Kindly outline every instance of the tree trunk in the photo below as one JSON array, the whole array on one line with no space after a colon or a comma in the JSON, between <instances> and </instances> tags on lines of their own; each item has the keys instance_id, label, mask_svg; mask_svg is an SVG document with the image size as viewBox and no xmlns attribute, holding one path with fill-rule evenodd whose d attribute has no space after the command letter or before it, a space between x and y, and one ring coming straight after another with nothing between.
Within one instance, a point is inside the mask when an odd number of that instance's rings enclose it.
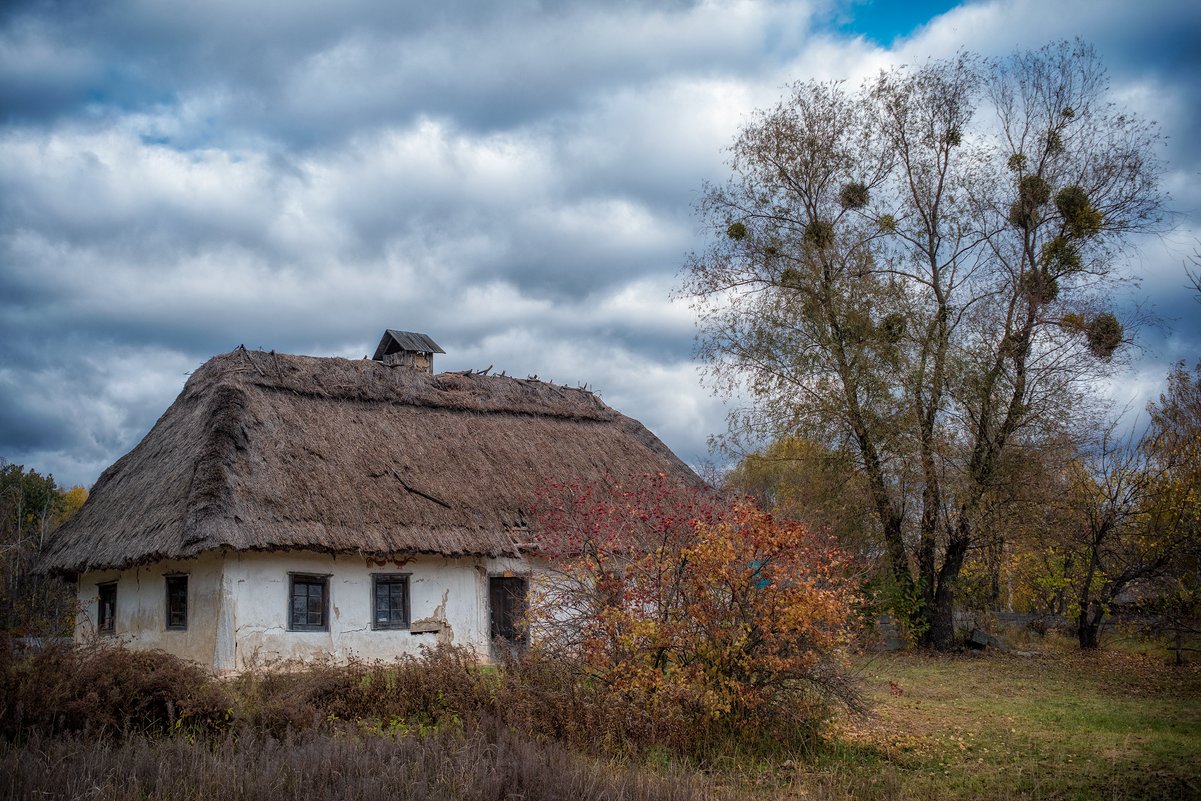
<instances>
[{"instance_id":1,"label":"tree trunk","mask_svg":"<svg viewBox=\"0 0 1201 801\"><path fill-rule=\"evenodd\" d=\"M989 544L986 551L989 575L989 594L988 601L990 610L995 612L1001 609L1001 570L1004 559L1004 540L998 535L994 535L995 540Z\"/></svg>"},{"instance_id":2,"label":"tree trunk","mask_svg":"<svg viewBox=\"0 0 1201 801\"><path fill-rule=\"evenodd\" d=\"M927 642L930 647L936 650L943 651L951 650L954 642L953 601L951 593L943 592L937 592L933 616L929 622Z\"/></svg>"},{"instance_id":3,"label":"tree trunk","mask_svg":"<svg viewBox=\"0 0 1201 801\"><path fill-rule=\"evenodd\" d=\"M917 621L919 629L926 631L925 644L930 644L929 635L938 612L936 557L937 535L936 529L938 524L937 511L939 500L936 492L931 491L931 482L928 477L923 500L923 510L921 534L917 554L918 583L921 601L921 620ZM931 464L931 475L934 470Z\"/></svg>"},{"instance_id":4,"label":"tree trunk","mask_svg":"<svg viewBox=\"0 0 1201 801\"><path fill-rule=\"evenodd\" d=\"M1094 601L1090 603L1088 607L1082 608L1078 616L1077 625L1077 635L1079 644L1082 649L1099 649L1099 640L1100 626L1104 613L1099 603Z\"/></svg>"},{"instance_id":5,"label":"tree trunk","mask_svg":"<svg viewBox=\"0 0 1201 801\"><path fill-rule=\"evenodd\" d=\"M935 569L934 548L932 542L927 548L927 543L923 542L919 552L918 586L921 604L915 612L914 627L923 633L918 641L924 646L934 646L932 637L938 615L938 607L939 603L937 573Z\"/></svg>"},{"instance_id":6,"label":"tree trunk","mask_svg":"<svg viewBox=\"0 0 1201 801\"><path fill-rule=\"evenodd\" d=\"M928 627L924 643L936 650L944 651L949 650L954 646L954 608L955 590L958 578L970 541L970 535L963 525L948 543L943 564L938 573L932 612L927 621Z\"/></svg>"},{"instance_id":7,"label":"tree trunk","mask_svg":"<svg viewBox=\"0 0 1201 801\"><path fill-rule=\"evenodd\" d=\"M1101 621L1105 620L1105 604L1101 603L1100 598L1095 598L1087 605L1081 605L1080 615L1076 622L1076 638L1080 643L1080 647L1092 649L1101 647ZM1103 593L1099 596L1109 599L1113 598L1112 594Z\"/></svg>"}]
</instances>

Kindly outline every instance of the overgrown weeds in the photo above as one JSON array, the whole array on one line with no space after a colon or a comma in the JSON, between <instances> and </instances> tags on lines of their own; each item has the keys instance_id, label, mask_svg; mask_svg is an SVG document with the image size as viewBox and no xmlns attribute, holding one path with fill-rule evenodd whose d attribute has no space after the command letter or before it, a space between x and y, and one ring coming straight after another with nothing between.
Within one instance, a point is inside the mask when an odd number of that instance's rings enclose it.
<instances>
[{"instance_id":1,"label":"overgrown weeds","mask_svg":"<svg viewBox=\"0 0 1201 801\"><path fill-rule=\"evenodd\" d=\"M50 735L66 732L88 731L108 734L165 733L187 727L190 732L222 729L230 723L234 701L226 689L199 666L158 651L131 651L101 644L78 647L53 644L31 651L20 649L14 640L4 638L0 640L0 732L7 740L34 732Z\"/></svg>"},{"instance_id":2,"label":"overgrown weeds","mask_svg":"<svg viewBox=\"0 0 1201 801\"><path fill-rule=\"evenodd\" d=\"M713 782L671 755L649 773L638 759L611 759L684 744L682 729L667 734L634 707L634 699L617 699L552 663L530 658L499 669L478 667L468 650L443 647L391 663L322 664L258 670L225 681L167 654L100 646L21 653L7 643L0 664L0 777L0 798L205 799L209 798L454 799L547 798L675 799L723 797Z\"/></svg>"},{"instance_id":3,"label":"overgrown weeds","mask_svg":"<svg viewBox=\"0 0 1201 801\"><path fill-rule=\"evenodd\" d=\"M693 772L667 770L651 774L631 766L585 758L554 743L539 742L494 723L469 732L438 731L424 735L372 736L315 729L288 733L279 738L264 734L228 732L198 741L137 735L119 741L75 735L51 738L37 733L22 748L0 747L0 799L99 799L118 801L153 798L183 801L218 798L233 801L288 798L348 801L451 799L482 801L517 798L535 801L558 799L618 799L656 801L727 798L712 780Z\"/></svg>"},{"instance_id":4,"label":"overgrown weeds","mask_svg":"<svg viewBox=\"0 0 1201 801\"><path fill-rule=\"evenodd\" d=\"M421 657L405 657L390 663L353 661L348 664L319 663L282 669L278 666L244 673L228 683L237 702L236 717L240 723L258 731L280 736L290 730L303 730L349 723L383 731L434 728L452 720L477 719L491 711L490 683L477 667L472 653L465 649L446 647L426 650Z\"/></svg>"},{"instance_id":5,"label":"overgrown weeds","mask_svg":"<svg viewBox=\"0 0 1201 801\"><path fill-rule=\"evenodd\" d=\"M82 649L22 654L4 650L0 665L0 798L173 799L380 798L809 798L824 801L973 798L986 799L1103 798L1119 801L1198 797L1201 792L1201 667L1172 665L1162 651L1151 655L1116 649L1087 654L1050 638L1040 644L1041 656L907 653L881 654L861 662L862 685L874 708L870 717L840 717L817 737L810 712L800 713L797 731L781 735L767 728L758 740L730 736L714 721L690 720L686 704L664 717L651 713L645 699L616 694L571 672L570 665L534 657L499 668L475 666L466 652L448 649L389 664L318 665L256 672L224 681L160 654ZM210 699L207 717L196 699ZM101 670L114 675L97 684Z\"/></svg>"},{"instance_id":6,"label":"overgrown weeds","mask_svg":"<svg viewBox=\"0 0 1201 801\"><path fill-rule=\"evenodd\" d=\"M797 707L764 716L764 725L752 734L705 713L703 706L685 695L648 697L628 690L609 687L580 672L571 664L534 652L499 668L480 667L468 649L442 647L392 662L272 666L222 681L192 664L163 653L97 645L78 648L53 647L23 654L7 643L0 657L0 733L7 739L85 731L103 737L166 734L199 735L231 731L278 738L305 731L397 735L476 730L493 722L541 742L554 742L591 753L638 758L653 751L704 764L733 752L794 749L814 741L825 707Z\"/></svg>"}]
</instances>

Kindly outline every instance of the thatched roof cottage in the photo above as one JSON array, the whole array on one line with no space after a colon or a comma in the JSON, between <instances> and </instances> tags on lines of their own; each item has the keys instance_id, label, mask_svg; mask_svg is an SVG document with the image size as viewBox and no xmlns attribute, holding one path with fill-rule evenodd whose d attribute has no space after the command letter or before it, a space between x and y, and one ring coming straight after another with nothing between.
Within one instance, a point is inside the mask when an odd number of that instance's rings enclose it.
<instances>
[{"instance_id":1,"label":"thatched roof cottage","mask_svg":"<svg viewBox=\"0 0 1201 801\"><path fill-rule=\"evenodd\" d=\"M81 608L77 636L114 635L135 647L158 648L230 671L259 659L363 656L388 659L438 640L470 645L485 658L497 640L512 639L532 568L528 544L531 505L547 479L603 481L651 471L699 483L694 473L643 425L618 413L586 390L500 375L432 372L432 359L441 349L425 335L387 331L374 358L357 361L238 350L212 358L191 376L178 397L138 445L103 473L81 511L60 530L43 558L42 569L76 577Z\"/></svg>"}]
</instances>

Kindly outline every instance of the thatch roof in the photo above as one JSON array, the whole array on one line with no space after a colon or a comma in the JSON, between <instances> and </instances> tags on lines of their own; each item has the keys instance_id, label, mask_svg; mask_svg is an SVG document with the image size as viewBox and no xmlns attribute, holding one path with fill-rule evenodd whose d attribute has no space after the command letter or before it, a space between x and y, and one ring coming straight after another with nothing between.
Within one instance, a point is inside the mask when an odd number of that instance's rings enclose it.
<instances>
[{"instance_id":1,"label":"thatch roof","mask_svg":"<svg viewBox=\"0 0 1201 801\"><path fill-rule=\"evenodd\" d=\"M297 549L371 554L426 553L450 555L515 553L526 540L529 510L546 479L602 481L659 471L699 485L697 476L642 424L611 409L590 392L532 380L483 374L432 373L374 362L237 351L212 358L196 372L144 440L102 474L84 507L53 537L40 568L62 574L121 567L168 558L189 558L209 549L258 550Z\"/></svg>"}]
</instances>

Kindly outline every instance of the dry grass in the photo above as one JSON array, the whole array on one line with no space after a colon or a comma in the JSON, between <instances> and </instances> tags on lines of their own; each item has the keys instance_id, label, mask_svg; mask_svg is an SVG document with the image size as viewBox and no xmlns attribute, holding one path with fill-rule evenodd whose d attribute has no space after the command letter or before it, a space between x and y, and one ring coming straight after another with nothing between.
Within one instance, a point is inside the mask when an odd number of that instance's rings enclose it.
<instances>
[{"instance_id":1,"label":"dry grass","mask_svg":"<svg viewBox=\"0 0 1201 801\"><path fill-rule=\"evenodd\" d=\"M214 681L204 669L165 653L153 651L128 651L103 645L80 647L54 645L31 652L23 651L11 638L0 638L0 738L20 739L34 732L49 734L84 730L109 736L133 733L166 734L186 724L191 732L214 731L228 726L234 702L224 685Z\"/></svg>"},{"instance_id":2,"label":"dry grass","mask_svg":"<svg viewBox=\"0 0 1201 801\"><path fill-rule=\"evenodd\" d=\"M35 737L21 748L0 747L0 799L95 799L99 801L143 801L150 798L177 801L272 801L295 798L310 801L398 801L434 799L554 801L558 799L652 801L730 798L705 776L681 771L651 773L634 767L583 758L555 744L539 744L501 727L469 733L443 731L423 735L378 736L310 730L279 737L228 734L198 742L180 738L134 737L118 741L78 737L52 738Z\"/></svg>"},{"instance_id":3,"label":"dry grass","mask_svg":"<svg viewBox=\"0 0 1201 801\"><path fill-rule=\"evenodd\" d=\"M50 736L83 730L98 737L126 737L132 734L201 736L231 731L281 736L300 731L351 731L391 735L429 732L447 728L474 730L491 721L529 737L587 752L637 760L647 753L663 753L705 765L750 751L794 752L804 743L813 744L827 708L816 699L802 709L776 710L752 730L732 727L726 719L700 714L687 697L652 697L607 686L579 672L575 664L532 653L501 669L478 666L471 651L450 646L388 663L280 665L223 682L198 667L162 652L131 650L105 645L21 653L9 643L0 643L0 737L18 741L35 733Z\"/></svg>"},{"instance_id":4,"label":"dry grass","mask_svg":"<svg viewBox=\"0 0 1201 801\"><path fill-rule=\"evenodd\" d=\"M1040 656L888 654L867 658L860 664L863 689L874 707L867 717L842 716L815 747L812 740L722 742L693 722L655 720L546 664L498 670L475 668L453 650L397 665L318 666L301 672L261 674L215 683L161 656L83 652L78 683L46 657L35 671L19 660L6 662L0 712L7 738L0 738L0 796L7 798L185 799L366 798L700 798L888 801L951 799L1103 799L1110 801L1201 798L1201 665L1172 666L1161 650L1149 655L1131 647L1082 654L1068 643L1042 641ZM218 713L201 726L166 690L171 678ZM98 694L85 691L100 669L121 677Z\"/></svg>"}]
</instances>

